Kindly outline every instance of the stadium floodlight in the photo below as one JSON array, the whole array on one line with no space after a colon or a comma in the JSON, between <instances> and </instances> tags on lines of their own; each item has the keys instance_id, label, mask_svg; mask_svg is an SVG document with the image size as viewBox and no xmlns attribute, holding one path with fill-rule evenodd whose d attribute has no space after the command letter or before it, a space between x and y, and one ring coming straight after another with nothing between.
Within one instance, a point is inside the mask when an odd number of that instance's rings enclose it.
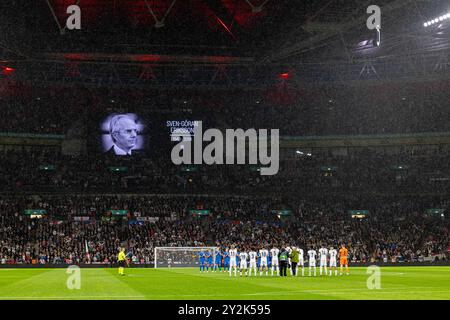
<instances>
[{"instance_id":1,"label":"stadium floodlight","mask_svg":"<svg viewBox=\"0 0 450 320\"><path fill-rule=\"evenodd\" d=\"M437 23L440 22L450 19L450 12L445 14L430 20L424 23L424 27L427 27Z\"/></svg>"}]
</instances>

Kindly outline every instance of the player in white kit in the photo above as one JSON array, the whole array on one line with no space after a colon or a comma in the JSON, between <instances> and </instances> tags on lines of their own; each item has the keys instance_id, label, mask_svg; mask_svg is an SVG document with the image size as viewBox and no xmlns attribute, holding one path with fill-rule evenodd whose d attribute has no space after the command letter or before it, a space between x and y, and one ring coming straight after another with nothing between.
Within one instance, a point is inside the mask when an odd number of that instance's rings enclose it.
<instances>
[{"instance_id":1,"label":"player in white kit","mask_svg":"<svg viewBox=\"0 0 450 320\"><path fill-rule=\"evenodd\" d=\"M304 253L303 249L298 248L300 249L298 249L299 253L299 262L297 266L297 269L298 269L298 266L301 265L302 269L302 276L304 276ZM296 275L298 275L298 271L299 270L297 270Z\"/></svg>"},{"instance_id":2,"label":"player in white kit","mask_svg":"<svg viewBox=\"0 0 450 320\"><path fill-rule=\"evenodd\" d=\"M309 260L308 262L309 268L309 276L311 276L311 270L313 266L314 268L314 276L316 276L316 258L317 252L313 249L311 249L307 252Z\"/></svg>"},{"instance_id":3,"label":"player in white kit","mask_svg":"<svg viewBox=\"0 0 450 320\"><path fill-rule=\"evenodd\" d=\"M322 269L324 268L325 273L323 274L327 275L327 265L328 249L323 246L319 250L320 263L319 267L320 271L320 276L322 276Z\"/></svg>"},{"instance_id":4,"label":"player in white kit","mask_svg":"<svg viewBox=\"0 0 450 320\"><path fill-rule=\"evenodd\" d=\"M335 276L337 276L337 250L332 247L331 247L329 251L330 259L330 271L329 275L332 276L332 268L334 268L335 272Z\"/></svg>"},{"instance_id":5,"label":"player in white kit","mask_svg":"<svg viewBox=\"0 0 450 320\"><path fill-rule=\"evenodd\" d=\"M232 271L234 267L234 275L237 276L237 263L236 265L237 249L233 246L235 245L232 245L230 251L229 249L230 266L229 272L230 274L230 278L232 275Z\"/></svg>"},{"instance_id":6,"label":"player in white kit","mask_svg":"<svg viewBox=\"0 0 450 320\"><path fill-rule=\"evenodd\" d=\"M273 248L270 250L271 260L271 274L273 277L274 273L274 268L276 268L276 273L278 277L279 273L279 262L278 258L279 250L278 248Z\"/></svg>"},{"instance_id":7,"label":"player in white kit","mask_svg":"<svg viewBox=\"0 0 450 320\"><path fill-rule=\"evenodd\" d=\"M259 250L260 262L260 276L262 276L263 271L263 267L266 273L266 277L268 274L268 260L269 253L267 249L261 249Z\"/></svg>"},{"instance_id":8,"label":"player in white kit","mask_svg":"<svg viewBox=\"0 0 450 320\"><path fill-rule=\"evenodd\" d=\"M252 270L253 268L254 270L254 275L256 278L257 272L257 252L253 250L248 253L250 262L249 269L249 276L251 276Z\"/></svg>"},{"instance_id":9,"label":"player in white kit","mask_svg":"<svg viewBox=\"0 0 450 320\"><path fill-rule=\"evenodd\" d=\"M247 275L247 262L248 254L246 252L242 251L239 253L240 265L240 275L242 278L243 270L246 277Z\"/></svg>"}]
</instances>

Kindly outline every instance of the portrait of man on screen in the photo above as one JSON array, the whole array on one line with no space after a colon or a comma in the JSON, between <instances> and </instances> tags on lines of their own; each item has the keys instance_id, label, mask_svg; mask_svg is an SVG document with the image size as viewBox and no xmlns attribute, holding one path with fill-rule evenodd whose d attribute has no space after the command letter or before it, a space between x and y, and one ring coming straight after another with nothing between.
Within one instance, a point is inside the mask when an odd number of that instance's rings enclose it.
<instances>
[{"instance_id":1,"label":"portrait of man on screen","mask_svg":"<svg viewBox=\"0 0 450 320\"><path fill-rule=\"evenodd\" d=\"M137 120L137 116L133 114L116 114L109 117L102 125L104 129L103 146L104 152L107 154L119 156L132 156L134 151L142 148L141 126Z\"/></svg>"}]
</instances>

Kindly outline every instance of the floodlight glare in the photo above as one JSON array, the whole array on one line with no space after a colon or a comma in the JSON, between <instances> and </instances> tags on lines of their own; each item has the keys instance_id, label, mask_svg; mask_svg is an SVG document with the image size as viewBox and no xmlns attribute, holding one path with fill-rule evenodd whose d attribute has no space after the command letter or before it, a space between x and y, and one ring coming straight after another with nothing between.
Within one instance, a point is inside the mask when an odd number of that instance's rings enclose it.
<instances>
[{"instance_id":1,"label":"floodlight glare","mask_svg":"<svg viewBox=\"0 0 450 320\"><path fill-rule=\"evenodd\" d=\"M426 27L430 26L439 22L441 22L445 20L450 19L450 12L447 13L441 16L435 18L424 23L423 22L424 27Z\"/></svg>"}]
</instances>

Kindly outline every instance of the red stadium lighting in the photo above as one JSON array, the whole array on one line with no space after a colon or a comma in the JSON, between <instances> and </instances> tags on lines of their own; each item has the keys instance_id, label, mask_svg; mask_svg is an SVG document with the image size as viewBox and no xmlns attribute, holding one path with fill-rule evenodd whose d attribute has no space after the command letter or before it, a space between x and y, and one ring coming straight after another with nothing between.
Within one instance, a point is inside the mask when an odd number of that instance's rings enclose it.
<instances>
[{"instance_id":1,"label":"red stadium lighting","mask_svg":"<svg viewBox=\"0 0 450 320\"><path fill-rule=\"evenodd\" d=\"M2 67L2 71L4 75L9 76L13 74L15 70L16 69L9 67L4 67L6 66Z\"/></svg>"},{"instance_id":2,"label":"red stadium lighting","mask_svg":"<svg viewBox=\"0 0 450 320\"><path fill-rule=\"evenodd\" d=\"M225 29L228 34L236 40L236 39L234 35L231 31L229 27L218 17L217 16L217 20L219 24L224 28L222 29Z\"/></svg>"},{"instance_id":3,"label":"red stadium lighting","mask_svg":"<svg viewBox=\"0 0 450 320\"><path fill-rule=\"evenodd\" d=\"M279 76L279 78L283 79L284 80L290 79L289 78L289 73L281 73Z\"/></svg>"}]
</instances>

